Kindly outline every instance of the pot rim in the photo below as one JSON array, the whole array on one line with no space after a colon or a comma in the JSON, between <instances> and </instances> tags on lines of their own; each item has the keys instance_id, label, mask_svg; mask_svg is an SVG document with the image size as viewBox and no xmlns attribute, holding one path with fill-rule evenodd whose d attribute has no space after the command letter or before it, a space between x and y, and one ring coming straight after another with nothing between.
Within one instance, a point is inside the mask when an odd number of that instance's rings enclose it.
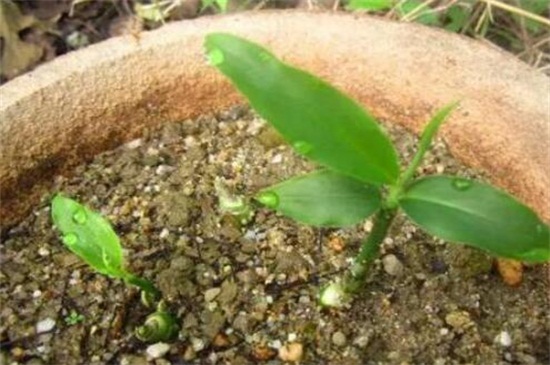
<instances>
[{"instance_id":1,"label":"pot rim","mask_svg":"<svg viewBox=\"0 0 550 365\"><path fill-rule=\"evenodd\" d=\"M130 36L117 37L60 57L0 87L0 189L2 196L0 207L0 223L6 227L20 220L51 184L53 177L102 152L139 136L145 128L219 111L243 100L227 81L206 63L202 46L203 36L212 31L228 31L264 44L280 57L329 81L359 101L376 117L398 123L417 133L435 110L453 100L461 99L461 105L443 128L441 134L455 157L465 164L481 171L496 185L510 192L530 206L546 221L550 221L550 126L548 92L549 78L524 64L511 55L468 38L416 24L395 22L364 15L293 10L276 10L207 17L173 23L154 31L143 33L137 39Z\"/></svg>"}]
</instances>

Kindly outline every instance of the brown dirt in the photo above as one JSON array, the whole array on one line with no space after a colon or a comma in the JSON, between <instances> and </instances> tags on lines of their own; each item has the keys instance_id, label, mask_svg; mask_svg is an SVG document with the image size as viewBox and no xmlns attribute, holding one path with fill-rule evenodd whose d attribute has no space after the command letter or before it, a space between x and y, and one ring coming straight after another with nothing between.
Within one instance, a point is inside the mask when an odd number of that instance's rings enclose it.
<instances>
[{"instance_id":1,"label":"brown dirt","mask_svg":"<svg viewBox=\"0 0 550 365\"><path fill-rule=\"evenodd\" d=\"M73 178L57 178L54 191L62 191L108 216L121 237L130 270L156 282L182 326L177 340L170 344L168 351L153 362L157 364L282 364L280 348L290 343L302 345L301 364L441 364L545 364L549 361L548 288L541 267L527 267L523 284L517 288L505 286L491 268L491 260L481 252L433 239L399 217L383 246L381 259L374 264L366 289L349 308L338 311L321 311L316 304L317 289L345 268L369 228L369 223L353 228L320 230L298 225L269 211L257 208L253 222L243 227L219 212L213 183L218 179L234 194L249 195L263 187L312 168L310 164L295 155L272 130L245 109L237 107L218 115L167 125L163 129L96 157L92 163L77 168ZM50 221L49 203L51 194L47 194L26 219L7 232L7 239L0 248L2 263L0 270L0 315L1 363L42 364L146 364L148 345L137 342L132 332L148 312L140 305L136 290L92 272L62 245ZM480 176L459 166L448 154L443 143L438 141L421 170L425 174L440 172ZM392 126L392 134L398 141L403 159L411 158L416 138ZM37 335L37 325L51 330Z\"/></svg>"}]
</instances>

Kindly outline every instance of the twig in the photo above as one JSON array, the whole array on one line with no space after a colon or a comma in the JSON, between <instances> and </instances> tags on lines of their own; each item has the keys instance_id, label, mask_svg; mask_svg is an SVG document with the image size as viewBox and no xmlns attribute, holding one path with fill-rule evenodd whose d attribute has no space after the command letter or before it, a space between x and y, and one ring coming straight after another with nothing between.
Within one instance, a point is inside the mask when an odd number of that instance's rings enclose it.
<instances>
[{"instance_id":1,"label":"twig","mask_svg":"<svg viewBox=\"0 0 550 365\"><path fill-rule=\"evenodd\" d=\"M501 9L505 10L518 15L538 22L546 25L550 27L550 20L539 15L530 12L520 8L507 4L497 0L479 0L489 6L494 6Z\"/></svg>"}]
</instances>

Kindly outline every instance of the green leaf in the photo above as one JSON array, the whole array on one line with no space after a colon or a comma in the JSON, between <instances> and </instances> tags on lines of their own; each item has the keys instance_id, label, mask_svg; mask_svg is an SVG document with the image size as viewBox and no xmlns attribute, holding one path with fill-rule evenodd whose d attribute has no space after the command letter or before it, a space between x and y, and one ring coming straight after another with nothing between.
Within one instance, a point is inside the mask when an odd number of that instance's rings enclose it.
<instances>
[{"instance_id":1,"label":"green leaf","mask_svg":"<svg viewBox=\"0 0 550 365\"><path fill-rule=\"evenodd\" d=\"M419 179L414 182L400 199L400 205L408 216L421 227L430 233L451 242L459 242L485 250L495 255L529 262L542 262L550 260L550 229L537 216L534 212L506 193L486 184L456 177L436 176Z\"/></svg>"},{"instance_id":2,"label":"green leaf","mask_svg":"<svg viewBox=\"0 0 550 365\"><path fill-rule=\"evenodd\" d=\"M290 179L261 191L256 198L261 203L295 220L306 224L318 226L343 227L355 224L365 219L381 207L381 198L378 188L329 170L322 170Z\"/></svg>"},{"instance_id":3,"label":"green leaf","mask_svg":"<svg viewBox=\"0 0 550 365\"><path fill-rule=\"evenodd\" d=\"M122 249L117 235L112 228L109 222L99 214L71 199L59 194L52 199L52 218L56 226L62 233L62 242L74 253L99 273L116 278L120 278L133 285L137 286L142 290L156 297L160 294L151 282L133 275L125 270Z\"/></svg>"},{"instance_id":4,"label":"green leaf","mask_svg":"<svg viewBox=\"0 0 550 365\"><path fill-rule=\"evenodd\" d=\"M306 72L283 63L261 46L229 34L215 33L207 36L205 44L208 54L209 61L231 80L234 84L248 99L257 112L270 122L297 151L311 159L343 174L351 176L363 181L378 184L395 182L399 173L399 166L396 153L389 139L382 131L375 119L354 101L324 81Z\"/></svg>"},{"instance_id":5,"label":"green leaf","mask_svg":"<svg viewBox=\"0 0 550 365\"><path fill-rule=\"evenodd\" d=\"M441 108L437 112L427 124L424 128L419 143L418 149L412 161L402 175L399 181L400 185L406 185L413 176L416 170L422 161L425 154L429 148L434 137L443 123L445 122L450 114L457 106L459 102L453 102Z\"/></svg>"},{"instance_id":6,"label":"green leaf","mask_svg":"<svg viewBox=\"0 0 550 365\"><path fill-rule=\"evenodd\" d=\"M401 15L401 16L405 16L409 15L414 12L413 17L413 21L426 25L439 25L440 23L438 16L429 6L425 5L425 1L419 0L405 0L407 1L398 4L397 8Z\"/></svg>"},{"instance_id":7,"label":"green leaf","mask_svg":"<svg viewBox=\"0 0 550 365\"><path fill-rule=\"evenodd\" d=\"M471 9L461 5L462 4L457 4L459 5L454 5L449 8L445 13L445 14L449 21L445 26L445 29L452 32L458 32L462 30L468 23L471 11Z\"/></svg>"},{"instance_id":8,"label":"green leaf","mask_svg":"<svg viewBox=\"0 0 550 365\"><path fill-rule=\"evenodd\" d=\"M352 10L360 10L377 11L389 9L393 6L394 0L350 0L346 8Z\"/></svg>"},{"instance_id":9,"label":"green leaf","mask_svg":"<svg viewBox=\"0 0 550 365\"><path fill-rule=\"evenodd\" d=\"M73 200L59 194L54 197L52 204L52 216L54 223L63 235L62 240L65 245L74 253L100 273L114 277L120 278L124 277L122 250L118 238L108 221L98 214Z\"/></svg>"}]
</instances>

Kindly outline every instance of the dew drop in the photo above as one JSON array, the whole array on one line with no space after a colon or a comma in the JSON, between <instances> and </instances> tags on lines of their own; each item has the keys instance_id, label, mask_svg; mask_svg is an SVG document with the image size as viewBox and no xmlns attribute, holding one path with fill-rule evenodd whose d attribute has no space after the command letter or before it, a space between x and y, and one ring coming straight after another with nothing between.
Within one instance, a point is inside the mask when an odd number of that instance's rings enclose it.
<instances>
[{"instance_id":1,"label":"dew drop","mask_svg":"<svg viewBox=\"0 0 550 365\"><path fill-rule=\"evenodd\" d=\"M298 141L294 143L293 146L297 151L299 153L303 155L306 155L312 151L313 147L312 145L304 141Z\"/></svg>"},{"instance_id":2,"label":"dew drop","mask_svg":"<svg viewBox=\"0 0 550 365\"><path fill-rule=\"evenodd\" d=\"M258 201L263 204L267 207L273 209L277 207L279 203L279 199L278 195L274 192L270 191L264 191L266 192L261 192L257 198Z\"/></svg>"},{"instance_id":3,"label":"dew drop","mask_svg":"<svg viewBox=\"0 0 550 365\"><path fill-rule=\"evenodd\" d=\"M460 178L455 178L452 183L453 187L458 190L460 191L464 191L468 189L472 186L472 182L466 179Z\"/></svg>"},{"instance_id":4,"label":"dew drop","mask_svg":"<svg viewBox=\"0 0 550 365\"><path fill-rule=\"evenodd\" d=\"M107 266L109 266L111 263L111 259L107 253L106 250L102 250L102 259L106 265Z\"/></svg>"},{"instance_id":5,"label":"dew drop","mask_svg":"<svg viewBox=\"0 0 550 365\"><path fill-rule=\"evenodd\" d=\"M87 215L84 209L78 209L73 215L73 221L78 224L82 224L86 223L87 219Z\"/></svg>"},{"instance_id":6,"label":"dew drop","mask_svg":"<svg viewBox=\"0 0 550 365\"><path fill-rule=\"evenodd\" d=\"M214 48L209 51L207 55L208 61L210 65L215 66L220 65L224 60L224 56L223 52L219 49L218 48Z\"/></svg>"},{"instance_id":7,"label":"dew drop","mask_svg":"<svg viewBox=\"0 0 550 365\"><path fill-rule=\"evenodd\" d=\"M65 235L62 238L63 243L68 246L73 246L77 244L78 242L78 236L74 233L69 233Z\"/></svg>"}]
</instances>

